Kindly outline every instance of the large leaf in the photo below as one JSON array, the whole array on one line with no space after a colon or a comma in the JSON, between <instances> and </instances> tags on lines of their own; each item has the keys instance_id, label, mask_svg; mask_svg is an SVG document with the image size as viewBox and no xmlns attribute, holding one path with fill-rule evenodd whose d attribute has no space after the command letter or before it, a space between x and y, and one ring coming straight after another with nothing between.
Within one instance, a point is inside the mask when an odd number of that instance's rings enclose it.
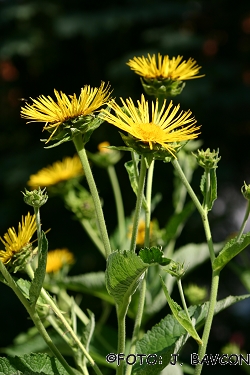
<instances>
[{"instance_id":1,"label":"large leaf","mask_svg":"<svg viewBox=\"0 0 250 375\"><path fill-rule=\"evenodd\" d=\"M213 270L216 271L221 271L228 262L243 250L250 244L250 232L247 233L242 235L239 241L237 241L237 237L236 237L232 239L228 242L226 244L218 255L213 262Z\"/></svg>"},{"instance_id":2,"label":"large leaf","mask_svg":"<svg viewBox=\"0 0 250 375\"><path fill-rule=\"evenodd\" d=\"M153 353L156 355L157 361L154 365L147 364L145 359L141 365L138 360L132 370L133 375L156 375L168 365L173 358L172 353L178 354L184 344L189 337L188 333L186 331L174 317L173 315L168 315L163 319L144 335L136 344L136 353L141 353L148 355ZM203 325L208 312L209 303L208 302L197 306L190 306L188 310L196 329L198 329ZM216 314L235 303L250 297L250 294L246 295L238 296L230 296L222 300L217 302L215 309L215 314Z\"/></svg>"},{"instance_id":3,"label":"large leaf","mask_svg":"<svg viewBox=\"0 0 250 375\"><path fill-rule=\"evenodd\" d=\"M43 284L46 272L47 257L48 247L48 242L45 234L42 230L41 237L41 246L40 253L38 259L38 266L36 270L35 271L33 280L32 280L29 292L30 301L33 306L35 305L40 294Z\"/></svg>"},{"instance_id":4,"label":"large leaf","mask_svg":"<svg viewBox=\"0 0 250 375\"><path fill-rule=\"evenodd\" d=\"M14 357L0 358L0 375L25 375L27 374L32 375L36 375L40 374L45 375L68 375L68 373L57 359L46 354L37 354L31 353L30 355L26 355L19 357ZM75 371L76 374L79 374L79 371Z\"/></svg>"},{"instance_id":5,"label":"large leaf","mask_svg":"<svg viewBox=\"0 0 250 375\"><path fill-rule=\"evenodd\" d=\"M140 282L140 281L149 265L143 262L142 259L133 252L129 251L115 251L109 256L107 260L106 279L106 286L109 293L121 309L123 305L124 306L128 306L131 297L136 290Z\"/></svg>"}]
</instances>

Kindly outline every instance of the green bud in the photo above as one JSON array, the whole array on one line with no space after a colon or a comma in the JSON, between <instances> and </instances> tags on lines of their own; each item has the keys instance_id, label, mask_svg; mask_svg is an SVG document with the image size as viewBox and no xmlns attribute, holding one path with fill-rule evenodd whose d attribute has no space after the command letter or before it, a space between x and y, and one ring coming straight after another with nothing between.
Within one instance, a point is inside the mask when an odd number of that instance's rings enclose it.
<instances>
[{"instance_id":1,"label":"green bud","mask_svg":"<svg viewBox=\"0 0 250 375\"><path fill-rule=\"evenodd\" d=\"M245 199L250 200L250 183L248 186L244 180L244 184L241 189L241 192Z\"/></svg>"},{"instance_id":2,"label":"green bud","mask_svg":"<svg viewBox=\"0 0 250 375\"><path fill-rule=\"evenodd\" d=\"M25 193L22 192L24 196L24 202L29 205L35 208L39 208L47 202L48 196L46 192L45 193L46 188L45 187L42 191L40 187L39 186L38 190L29 191L26 189L25 188Z\"/></svg>"},{"instance_id":3,"label":"green bud","mask_svg":"<svg viewBox=\"0 0 250 375\"><path fill-rule=\"evenodd\" d=\"M181 263L173 261L172 260L168 267L167 266L164 270L172 275L172 276L178 278L176 279L181 279L184 275L185 274L184 263L181 264Z\"/></svg>"},{"instance_id":4,"label":"green bud","mask_svg":"<svg viewBox=\"0 0 250 375\"><path fill-rule=\"evenodd\" d=\"M177 95L182 94L181 93L185 86L185 82L176 80L173 80L169 78L165 79L152 79L144 78L144 81L141 77L141 82L145 92L149 95L154 96L157 98L161 97L165 98L177 96Z\"/></svg>"},{"instance_id":5,"label":"green bud","mask_svg":"<svg viewBox=\"0 0 250 375\"><path fill-rule=\"evenodd\" d=\"M196 158L199 165L205 169L212 169L217 168L217 165L221 157L218 157L219 151L219 149L218 148L216 152L215 150L212 151L211 152L209 148L206 150L197 150L197 155L196 153L192 153Z\"/></svg>"}]
</instances>

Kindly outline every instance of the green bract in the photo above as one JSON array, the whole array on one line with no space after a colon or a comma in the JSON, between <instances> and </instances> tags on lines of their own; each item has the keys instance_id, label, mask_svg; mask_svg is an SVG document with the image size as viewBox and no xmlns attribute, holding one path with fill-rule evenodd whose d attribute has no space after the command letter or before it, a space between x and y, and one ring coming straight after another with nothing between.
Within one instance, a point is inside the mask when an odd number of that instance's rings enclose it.
<instances>
[{"instance_id":1,"label":"green bract","mask_svg":"<svg viewBox=\"0 0 250 375\"><path fill-rule=\"evenodd\" d=\"M141 77L141 82L145 92L149 95L157 98L161 97L165 98L177 96L177 95L182 94L181 93L185 86L185 82L181 81L173 80L169 78L165 79L149 79L144 77L143 80Z\"/></svg>"}]
</instances>

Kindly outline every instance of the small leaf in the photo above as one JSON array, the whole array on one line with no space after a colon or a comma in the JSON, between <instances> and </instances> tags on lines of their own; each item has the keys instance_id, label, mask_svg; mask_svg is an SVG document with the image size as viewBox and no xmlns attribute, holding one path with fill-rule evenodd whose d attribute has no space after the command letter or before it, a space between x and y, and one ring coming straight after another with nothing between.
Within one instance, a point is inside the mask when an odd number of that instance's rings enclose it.
<instances>
[{"instance_id":1,"label":"small leaf","mask_svg":"<svg viewBox=\"0 0 250 375\"><path fill-rule=\"evenodd\" d=\"M226 244L218 255L213 262L212 266L214 271L221 271L227 263L237 255L243 250L250 244L250 232L245 233L247 234L243 234L238 243L237 241L237 237L236 237L232 239L228 242Z\"/></svg>"},{"instance_id":2,"label":"small leaf","mask_svg":"<svg viewBox=\"0 0 250 375\"><path fill-rule=\"evenodd\" d=\"M216 172L216 168L214 168L210 170L210 184L211 184L210 188L210 192L208 204L208 209L211 210L213 206L214 202L217 198L217 181Z\"/></svg>"},{"instance_id":3,"label":"small leaf","mask_svg":"<svg viewBox=\"0 0 250 375\"><path fill-rule=\"evenodd\" d=\"M83 344L86 350L89 352L89 348L90 342L92 338L94 332L95 326L95 319L94 312L93 314L90 310L86 310L88 311L89 319L90 317L88 324L85 326L84 331L82 335L81 341ZM84 355L83 361L86 365L87 361L87 360L85 356ZM82 353L80 349L78 349L79 353Z\"/></svg>"},{"instance_id":4,"label":"small leaf","mask_svg":"<svg viewBox=\"0 0 250 375\"><path fill-rule=\"evenodd\" d=\"M155 263L164 266L168 265L171 261L171 259L166 258L162 255L164 255L161 249L156 247L146 248L148 247L145 248L140 250L139 255L141 259L142 259L144 263L149 263L147 264Z\"/></svg>"},{"instance_id":5,"label":"small leaf","mask_svg":"<svg viewBox=\"0 0 250 375\"><path fill-rule=\"evenodd\" d=\"M177 320L186 330L190 335L192 337L196 340L198 344L202 345L203 344L201 339L195 329L191 321L190 317L186 315L185 310L184 312L181 308L170 296L166 286L161 276L160 275L161 278L162 286L167 300L172 312L174 316Z\"/></svg>"},{"instance_id":6,"label":"small leaf","mask_svg":"<svg viewBox=\"0 0 250 375\"><path fill-rule=\"evenodd\" d=\"M207 184L208 182L206 177L207 175L205 170L204 173L202 176L200 186L204 199L205 202L208 210L211 210L213 206L214 202L217 198L217 185L216 168L213 168L209 170L209 179L210 183L209 187L209 191L207 193Z\"/></svg>"},{"instance_id":7,"label":"small leaf","mask_svg":"<svg viewBox=\"0 0 250 375\"><path fill-rule=\"evenodd\" d=\"M126 251L121 252L115 251L109 256L107 260L106 279L106 286L109 293L121 309L124 306L128 306L131 297L136 290L140 282L140 281L149 265L145 264L134 252Z\"/></svg>"},{"instance_id":8,"label":"small leaf","mask_svg":"<svg viewBox=\"0 0 250 375\"><path fill-rule=\"evenodd\" d=\"M137 197L138 189L138 176L135 170L135 167L133 161L129 161L124 164L129 176L130 183L133 190ZM144 195L142 203L145 209L146 206L147 208L147 203L145 197Z\"/></svg>"},{"instance_id":9,"label":"small leaf","mask_svg":"<svg viewBox=\"0 0 250 375\"><path fill-rule=\"evenodd\" d=\"M41 291L43 284L46 272L47 257L48 247L48 242L45 234L42 230L41 237L41 250L39 256L38 262L38 266L34 274L34 278L31 283L31 285L29 291L29 295L31 304L35 306L36 303Z\"/></svg>"},{"instance_id":10,"label":"small leaf","mask_svg":"<svg viewBox=\"0 0 250 375\"><path fill-rule=\"evenodd\" d=\"M68 373L57 359L46 354L36 354L32 353L28 355L24 355L20 357L15 356L15 357L0 358L0 375L23 375L27 374L32 375L39 375L37 374L46 375L68 375ZM76 374L80 374L76 370Z\"/></svg>"}]
</instances>

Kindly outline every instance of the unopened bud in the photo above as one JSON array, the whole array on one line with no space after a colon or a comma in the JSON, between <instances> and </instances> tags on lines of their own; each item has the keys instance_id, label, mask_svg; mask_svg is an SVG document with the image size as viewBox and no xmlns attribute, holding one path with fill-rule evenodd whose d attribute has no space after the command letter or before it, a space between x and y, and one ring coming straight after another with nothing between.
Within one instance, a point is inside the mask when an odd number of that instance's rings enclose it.
<instances>
[{"instance_id":1,"label":"unopened bud","mask_svg":"<svg viewBox=\"0 0 250 375\"><path fill-rule=\"evenodd\" d=\"M45 193L46 188L45 187L42 191L40 187L36 190L29 191L26 189L25 188L25 193L22 192L24 196L24 202L29 205L35 208L39 208L47 202L48 198L48 196L46 192Z\"/></svg>"}]
</instances>

